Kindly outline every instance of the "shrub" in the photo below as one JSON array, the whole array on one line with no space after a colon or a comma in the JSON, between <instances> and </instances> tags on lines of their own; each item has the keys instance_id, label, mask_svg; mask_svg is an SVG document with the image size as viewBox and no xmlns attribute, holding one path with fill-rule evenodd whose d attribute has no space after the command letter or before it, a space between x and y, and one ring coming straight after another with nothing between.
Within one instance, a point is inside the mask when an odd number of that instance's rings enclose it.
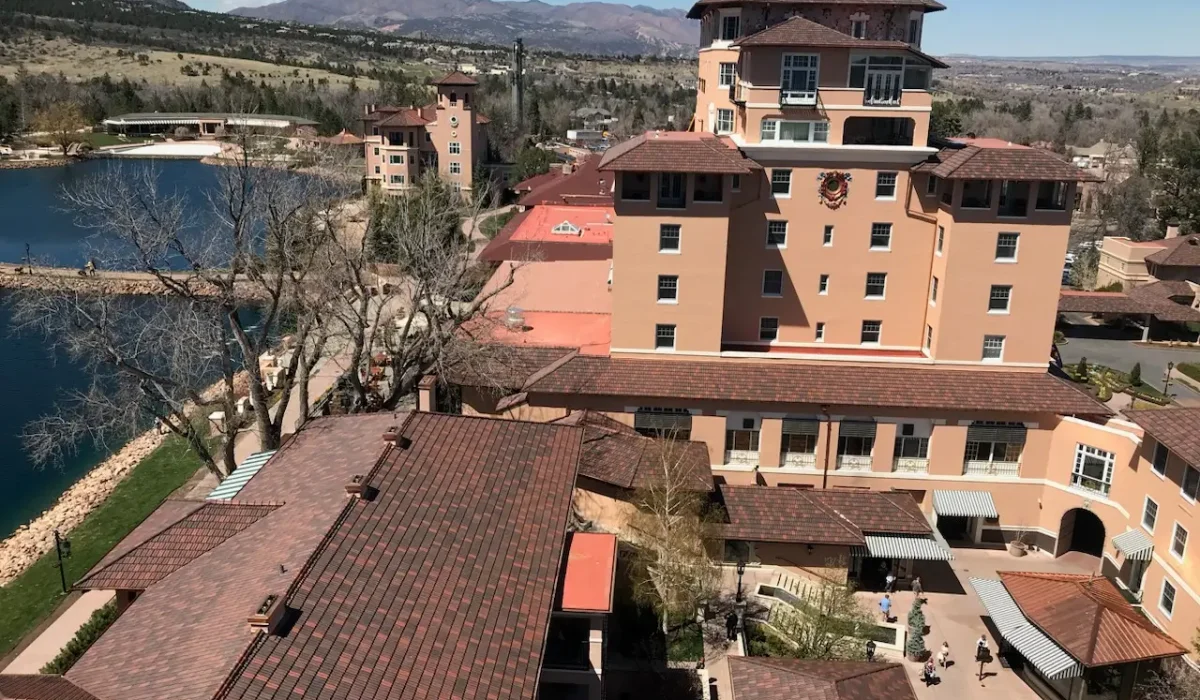
<instances>
[{"instance_id":1,"label":"shrub","mask_svg":"<svg viewBox=\"0 0 1200 700\"><path fill-rule=\"evenodd\" d=\"M62 675L68 670L107 629L119 617L115 601L107 604L94 612L89 619L53 660L41 669L41 673Z\"/></svg>"},{"instance_id":2,"label":"shrub","mask_svg":"<svg viewBox=\"0 0 1200 700\"><path fill-rule=\"evenodd\" d=\"M1053 338L1053 343L1060 345L1066 343L1066 338L1065 334L1061 331L1055 331Z\"/></svg>"},{"instance_id":3,"label":"shrub","mask_svg":"<svg viewBox=\"0 0 1200 700\"><path fill-rule=\"evenodd\" d=\"M1129 383L1134 386L1140 386L1142 383L1140 362L1134 364L1128 376Z\"/></svg>"},{"instance_id":4,"label":"shrub","mask_svg":"<svg viewBox=\"0 0 1200 700\"><path fill-rule=\"evenodd\" d=\"M905 651L909 657L915 660L921 660L927 651L924 640L924 632L926 620L922 610L923 602L919 599L915 599L913 605L908 614L907 622L909 630Z\"/></svg>"},{"instance_id":5,"label":"shrub","mask_svg":"<svg viewBox=\"0 0 1200 700\"><path fill-rule=\"evenodd\" d=\"M1097 399L1102 402L1106 402L1112 399L1113 393L1112 389L1106 385L1101 385L1097 391Z\"/></svg>"},{"instance_id":6,"label":"shrub","mask_svg":"<svg viewBox=\"0 0 1200 700\"><path fill-rule=\"evenodd\" d=\"M1123 284L1119 281L1115 281L1111 283L1102 287L1098 287L1095 291L1102 292L1123 292Z\"/></svg>"},{"instance_id":7,"label":"shrub","mask_svg":"<svg viewBox=\"0 0 1200 700\"><path fill-rule=\"evenodd\" d=\"M1080 381L1088 381L1089 373L1086 357L1081 357L1076 369L1077 376Z\"/></svg>"}]
</instances>

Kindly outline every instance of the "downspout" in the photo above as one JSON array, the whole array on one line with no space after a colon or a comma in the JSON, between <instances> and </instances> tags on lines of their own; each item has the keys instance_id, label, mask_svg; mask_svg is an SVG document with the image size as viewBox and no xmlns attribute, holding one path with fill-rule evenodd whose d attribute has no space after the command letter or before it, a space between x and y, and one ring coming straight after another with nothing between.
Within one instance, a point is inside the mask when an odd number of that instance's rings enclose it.
<instances>
[{"instance_id":1,"label":"downspout","mask_svg":"<svg viewBox=\"0 0 1200 700\"><path fill-rule=\"evenodd\" d=\"M821 405L821 411L825 421L826 429L826 452L822 474L822 490L827 488L828 475L830 458L836 446L832 442L831 417L828 410L828 405Z\"/></svg>"}]
</instances>

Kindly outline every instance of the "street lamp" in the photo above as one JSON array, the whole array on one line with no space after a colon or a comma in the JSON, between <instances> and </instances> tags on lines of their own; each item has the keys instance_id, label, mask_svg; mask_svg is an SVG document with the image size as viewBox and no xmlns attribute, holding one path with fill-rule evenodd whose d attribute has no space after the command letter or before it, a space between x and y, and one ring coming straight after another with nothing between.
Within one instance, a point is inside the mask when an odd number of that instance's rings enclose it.
<instances>
[{"instance_id":1,"label":"street lamp","mask_svg":"<svg viewBox=\"0 0 1200 700\"><path fill-rule=\"evenodd\" d=\"M54 530L55 545L62 589L65 595L68 591L65 573L65 566L64 559L71 557L71 544L69 540L61 537L58 529Z\"/></svg>"},{"instance_id":2,"label":"street lamp","mask_svg":"<svg viewBox=\"0 0 1200 700\"><path fill-rule=\"evenodd\" d=\"M743 601L743 596L742 581L746 565L744 561L738 561L736 569L738 575L736 597L735 601L739 603Z\"/></svg>"}]
</instances>

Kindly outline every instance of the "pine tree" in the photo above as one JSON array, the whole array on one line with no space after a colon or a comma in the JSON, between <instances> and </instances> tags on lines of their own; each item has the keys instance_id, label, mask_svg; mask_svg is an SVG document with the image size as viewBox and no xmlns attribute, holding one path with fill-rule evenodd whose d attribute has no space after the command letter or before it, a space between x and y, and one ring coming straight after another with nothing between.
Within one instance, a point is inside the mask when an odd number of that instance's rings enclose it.
<instances>
[{"instance_id":1,"label":"pine tree","mask_svg":"<svg viewBox=\"0 0 1200 700\"><path fill-rule=\"evenodd\" d=\"M923 602L917 598L909 612L907 620L908 628L908 635L905 652L912 660L922 660L927 651L924 639L924 632L926 620L922 610Z\"/></svg>"},{"instance_id":2,"label":"pine tree","mask_svg":"<svg viewBox=\"0 0 1200 700\"><path fill-rule=\"evenodd\" d=\"M1142 383L1140 361L1133 366L1129 374L1129 381L1134 386L1140 386Z\"/></svg>"}]
</instances>

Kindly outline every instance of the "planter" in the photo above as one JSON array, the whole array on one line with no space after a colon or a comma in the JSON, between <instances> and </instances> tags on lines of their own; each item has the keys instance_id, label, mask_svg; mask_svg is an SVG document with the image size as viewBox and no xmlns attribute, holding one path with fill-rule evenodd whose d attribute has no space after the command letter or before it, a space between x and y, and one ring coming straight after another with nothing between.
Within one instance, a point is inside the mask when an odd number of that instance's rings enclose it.
<instances>
[{"instance_id":1,"label":"planter","mask_svg":"<svg viewBox=\"0 0 1200 700\"><path fill-rule=\"evenodd\" d=\"M1007 544L1007 549L1010 555L1017 557L1022 557L1027 555L1028 551L1028 547L1025 543L1013 540Z\"/></svg>"}]
</instances>

